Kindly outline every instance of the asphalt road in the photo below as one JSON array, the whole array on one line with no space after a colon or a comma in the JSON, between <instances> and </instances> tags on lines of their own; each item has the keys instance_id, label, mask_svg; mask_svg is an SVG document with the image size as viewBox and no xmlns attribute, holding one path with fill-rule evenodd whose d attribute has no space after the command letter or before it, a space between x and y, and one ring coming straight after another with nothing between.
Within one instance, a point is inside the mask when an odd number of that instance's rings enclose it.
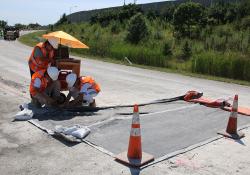
<instances>
[{"instance_id":1,"label":"asphalt road","mask_svg":"<svg viewBox=\"0 0 250 175\"><path fill-rule=\"evenodd\" d=\"M6 41L0 40L0 108L1 112L0 117L0 163L1 161L0 169L3 174L102 174L123 174L122 172L129 172L133 173L126 168L113 162L112 158L109 157L84 144L80 144L73 147L69 147L65 146L51 138L28 123L24 122L19 123L10 121L18 109L18 104L29 101L28 89L30 78L27 60L31 52L32 48L23 45L16 41ZM195 78L169 73L165 73L103 62L94 60L82 59L81 71L82 75L91 75L100 83L102 91L97 98L97 104L101 106L139 103L151 101L157 99L172 97L184 94L187 90L195 90L204 92L204 95L212 98L233 97L235 93L239 95L239 104L245 106L250 106L250 88L245 86L238 85ZM159 168L154 172L162 172Z\"/></svg>"},{"instance_id":2,"label":"asphalt road","mask_svg":"<svg viewBox=\"0 0 250 175\"><path fill-rule=\"evenodd\" d=\"M82 75L91 75L100 83L102 91L97 98L98 105L123 104L129 104L145 102L157 99L172 97L184 94L187 90L195 90L204 92L204 96L215 98L222 98L232 97L237 93L239 96L239 105L250 106L249 96L250 98L250 88L245 86L238 85L202 79L189 77L171 73L166 73L142 69L126 66L103 62L94 60L82 59L81 71ZM29 72L27 61L32 50L32 48L23 45L16 41L7 42L2 40L0 42L0 76L4 79L14 81L28 88L29 82L30 81Z\"/></svg>"}]
</instances>

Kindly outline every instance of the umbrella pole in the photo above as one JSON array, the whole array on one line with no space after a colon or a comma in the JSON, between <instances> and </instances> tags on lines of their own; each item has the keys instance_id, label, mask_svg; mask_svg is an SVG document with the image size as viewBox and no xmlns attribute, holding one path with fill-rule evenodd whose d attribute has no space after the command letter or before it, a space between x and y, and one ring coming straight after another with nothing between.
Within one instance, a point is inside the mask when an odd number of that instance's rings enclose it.
<instances>
[{"instance_id":1,"label":"umbrella pole","mask_svg":"<svg viewBox=\"0 0 250 175\"><path fill-rule=\"evenodd\" d=\"M60 37L60 41L59 48L60 48L59 51L59 59L62 59L61 56L62 55L61 50L61 39Z\"/></svg>"}]
</instances>

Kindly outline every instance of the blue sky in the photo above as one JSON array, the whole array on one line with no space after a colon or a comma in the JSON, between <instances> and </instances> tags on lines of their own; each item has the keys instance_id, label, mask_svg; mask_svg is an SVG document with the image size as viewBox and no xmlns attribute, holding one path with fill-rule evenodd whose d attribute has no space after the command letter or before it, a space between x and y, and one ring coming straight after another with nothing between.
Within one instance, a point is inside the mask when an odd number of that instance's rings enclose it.
<instances>
[{"instance_id":1,"label":"blue sky","mask_svg":"<svg viewBox=\"0 0 250 175\"><path fill-rule=\"evenodd\" d=\"M26 24L38 22L40 24L45 25L55 23L60 17L64 13L69 14L71 9L71 13L78 11L96 9L108 7L120 6L123 5L124 0L90 0L92 1L84 0L1 0L0 5L0 20L6 20L10 26L11 25L18 23ZM165 0L137 0L137 4L140 4L154 2L167 1ZM126 0L126 3L133 3L135 0Z\"/></svg>"}]
</instances>

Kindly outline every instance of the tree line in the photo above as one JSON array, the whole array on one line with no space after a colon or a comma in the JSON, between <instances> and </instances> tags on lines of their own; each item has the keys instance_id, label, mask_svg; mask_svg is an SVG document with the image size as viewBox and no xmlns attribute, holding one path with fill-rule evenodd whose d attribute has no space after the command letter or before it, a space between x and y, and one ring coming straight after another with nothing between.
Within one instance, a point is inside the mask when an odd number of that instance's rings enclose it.
<instances>
[{"instance_id":1,"label":"tree line","mask_svg":"<svg viewBox=\"0 0 250 175\"><path fill-rule=\"evenodd\" d=\"M39 25L41 24L35 23L31 23L27 25L19 23L17 23L14 25L12 26L15 27L20 30L29 29L40 29L44 26ZM8 26L8 25L7 21L1 20L0 21L0 28L4 28Z\"/></svg>"},{"instance_id":2,"label":"tree line","mask_svg":"<svg viewBox=\"0 0 250 175\"><path fill-rule=\"evenodd\" d=\"M176 37L191 37L195 38L199 37L200 29L206 26L213 26L236 22L237 22L246 17L240 25L245 28L249 27L250 19L247 15L250 15L250 0L242 0L238 3L226 3L222 0L219 0L214 2L211 6L205 7L198 3L189 2L178 5L170 5L164 9L160 11L150 10L145 13L138 5L132 4L126 5L119 9L109 9L101 13L95 15L91 17L91 24L98 23L104 27L108 25L113 21L123 22L132 17L138 13L142 14L143 18L147 18L149 20L154 20L158 18L163 21L168 22L173 25ZM134 25L140 26L140 24L136 24ZM143 30L142 32L146 34Z\"/></svg>"}]
</instances>

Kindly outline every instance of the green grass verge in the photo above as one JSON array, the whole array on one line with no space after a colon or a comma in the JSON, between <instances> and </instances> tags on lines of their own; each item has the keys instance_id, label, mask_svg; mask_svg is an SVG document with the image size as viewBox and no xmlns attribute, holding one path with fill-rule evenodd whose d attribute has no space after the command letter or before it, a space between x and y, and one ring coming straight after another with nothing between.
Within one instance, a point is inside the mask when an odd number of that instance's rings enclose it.
<instances>
[{"instance_id":1,"label":"green grass verge","mask_svg":"<svg viewBox=\"0 0 250 175\"><path fill-rule=\"evenodd\" d=\"M29 46L33 47L34 46L38 43L42 41L44 41L44 40L41 36L47 32L45 31L40 31L31 33L21 36L20 36L18 40L22 43Z\"/></svg>"},{"instance_id":2,"label":"green grass verge","mask_svg":"<svg viewBox=\"0 0 250 175\"><path fill-rule=\"evenodd\" d=\"M89 55L85 55L77 53L71 52L72 55L81 57L85 57L87 56L88 58L97 60L107 62L118 64L122 64L123 65L136 67L140 68L153 70L170 73L176 73L188 76L199 78L212 80L230 83L233 83L243 85L250 86L250 82L241 80L238 80L226 78L200 74L188 72L185 71L172 69L164 68L149 66L134 64L130 65L124 60L117 60L109 58L105 58L96 56ZM47 32L44 31L41 31L37 32L31 33L21 36L19 39L20 42L26 45L31 46L35 46L38 42L43 41L43 40L41 36Z\"/></svg>"}]
</instances>

